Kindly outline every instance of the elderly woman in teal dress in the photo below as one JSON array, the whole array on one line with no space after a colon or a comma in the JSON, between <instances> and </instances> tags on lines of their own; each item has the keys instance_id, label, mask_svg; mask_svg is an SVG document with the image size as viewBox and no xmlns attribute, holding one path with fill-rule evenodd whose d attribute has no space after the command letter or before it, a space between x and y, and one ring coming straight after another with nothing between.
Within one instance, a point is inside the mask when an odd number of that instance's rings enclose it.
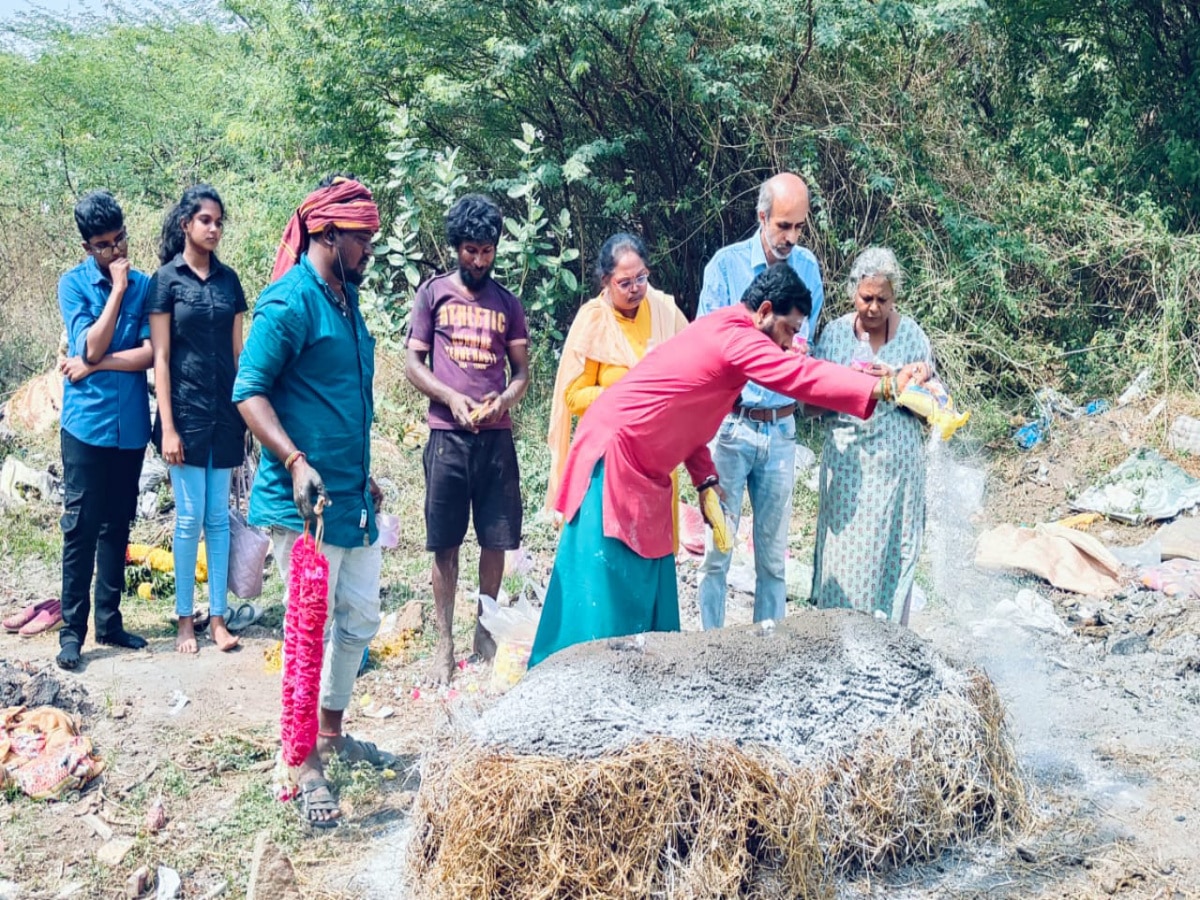
<instances>
[{"instance_id":1,"label":"elderly woman in teal dress","mask_svg":"<svg viewBox=\"0 0 1200 900\"><path fill-rule=\"evenodd\" d=\"M812 597L817 606L852 608L907 624L913 581L922 544L925 521L925 474L924 433L921 421L901 407L881 403L873 417L864 420L836 413L824 413L825 438L819 470L819 499ZM925 375L933 373L930 341L914 320L897 312L896 303L904 278L892 250L874 246L862 252L852 264L847 288L855 309L826 326L813 349L816 357L885 376L908 364L924 363Z\"/></svg>"}]
</instances>

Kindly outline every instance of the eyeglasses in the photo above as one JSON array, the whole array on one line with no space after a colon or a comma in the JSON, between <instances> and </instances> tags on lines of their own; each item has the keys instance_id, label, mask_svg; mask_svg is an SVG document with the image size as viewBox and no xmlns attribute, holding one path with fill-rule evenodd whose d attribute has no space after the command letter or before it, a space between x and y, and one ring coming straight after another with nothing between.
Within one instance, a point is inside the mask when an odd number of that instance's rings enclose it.
<instances>
[{"instance_id":1,"label":"eyeglasses","mask_svg":"<svg viewBox=\"0 0 1200 900\"><path fill-rule=\"evenodd\" d=\"M632 279L627 279L614 282L615 286L619 288L622 292L630 292L635 286L639 287L648 284L649 273L644 273Z\"/></svg>"},{"instance_id":2,"label":"eyeglasses","mask_svg":"<svg viewBox=\"0 0 1200 900\"><path fill-rule=\"evenodd\" d=\"M89 247L91 251L98 259L106 262L112 259L115 253L119 251L123 253L127 251L128 243L128 237L125 232L121 232L115 242L110 243L106 242L99 244L93 244L89 242Z\"/></svg>"}]
</instances>

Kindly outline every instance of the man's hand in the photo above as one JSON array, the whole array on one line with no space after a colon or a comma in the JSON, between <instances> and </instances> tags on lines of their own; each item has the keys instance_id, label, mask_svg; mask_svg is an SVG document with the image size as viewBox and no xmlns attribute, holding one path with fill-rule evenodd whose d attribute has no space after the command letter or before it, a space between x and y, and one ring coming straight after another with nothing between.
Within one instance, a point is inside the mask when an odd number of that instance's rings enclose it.
<instances>
[{"instance_id":1,"label":"man's hand","mask_svg":"<svg viewBox=\"0 0 1200 900\"><path fill-rule=\"evenodd\" d=\"M369 492L372 499L374 512L378 514L382 511L383 493L373 476L369 478Z\"/></svg>"},{"instance_id":2,"label":"man's hand","mask_svg":"<svg viewBox=\"0 0 1200 900\"><path fill-rule=\"evenodd\" d=\"M298 511L304 520L311 521L323 513L324 508L333 504L328 496L322 479L318 472L308 464L304 457L300 457L293 463L291 471L293 482L293 498Z\"/></svg>"},{"instance_id":3,"label":"man's hand","mask_svg":"<svg viewBox=\"0 0 1200 900\"><path fill-rule=\"evenodd\" d=\"M162 454L164 462L169 466L184 464L184 452L181 439L177 431L173 428L169 430L164 428L162 438Z\"/></svg>"},{"instance_id":4,"label":"man's hand","mask_svg":"<svg viewBox=\"0 0 1200 900\"><path fill-rule=\"evenodd\" d=\"M59 367L60 372L73 384L88 376L98 369L94 366L89 365L80 357L70 357L61 361Z\"/></svg>"},{"instance_id":5,"label":"man's hand","mask_svg":"<svg viewBox=\"0 0 1200 900\"><path fill-rule=\"evenodd\" d=\"M455 394L447 404L456 422L460 427L473 433L478 433L477 424L472 414L478 405L469 398L461 394Z\"/></svg>"},{"instance_id":6,"label":"man's hand","mask_svg":"<svg viewBox=\"0 0 1200 900\"><path fill-rule=\"evenodd\" d=\"M129 273L131 266L130 261L128 257L121 257L112 260L109 266L109 271L114 293L122 296L127 289Z\"/></svg>"},{"instance_id":7,"label":"man's hand","mask_svg":"<svg viewBox=\"0 0 1200 900\"><path fill-rule=\"evenodd\" d=\"M473 413L473 420L477 426L485 426L490 425L498 421L508 408L504 396L493 391L483 397L480 404Z\"/></svg>"}]
</instances>

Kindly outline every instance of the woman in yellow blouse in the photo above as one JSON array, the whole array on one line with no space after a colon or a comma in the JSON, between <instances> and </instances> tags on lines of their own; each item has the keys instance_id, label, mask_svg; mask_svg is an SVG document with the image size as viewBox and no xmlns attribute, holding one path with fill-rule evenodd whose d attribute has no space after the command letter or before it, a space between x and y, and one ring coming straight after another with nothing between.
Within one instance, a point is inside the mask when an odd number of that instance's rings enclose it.
<instances>
[{"instance_id":1,"label":"woman in yellow blouse","mask_svg":"<svg viewBox=\"0 0 1200 900\"><path fill-rule=\"evenodd\" d=\"M670 296L650 286L645 242L633 234L619 233L609 238L600 250L595 271L602 292L580 308L567 336L556 377L548 436L551 458L546 507L550 509L558 491L571 437L571 416L582 416L603 390L618 381L645 353L686 327L687 321Z\"/></svg>"}]
</instances>

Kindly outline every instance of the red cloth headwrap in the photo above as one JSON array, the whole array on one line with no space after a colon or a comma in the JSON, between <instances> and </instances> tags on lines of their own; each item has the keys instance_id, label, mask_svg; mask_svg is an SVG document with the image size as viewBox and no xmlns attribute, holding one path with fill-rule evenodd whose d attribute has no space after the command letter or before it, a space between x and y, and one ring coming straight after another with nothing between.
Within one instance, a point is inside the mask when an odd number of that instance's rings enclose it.
<instances>
[{"instance_id":1,"label":"red cloth headwrap","mask_svg":"<svg viewBox=\"0 0 1200 900\"><path fill-rule=\"evenodd\" d=\"M301 254L307 249L310 234L322 232L330 223L340 230L355 230L377 232L380 226L379 212L369 189L357 181L338 177L332 185L315 190L303 202L288 222L279 247L270 281L275 281L297 263Z\"/></svg>"}]
</instances>

